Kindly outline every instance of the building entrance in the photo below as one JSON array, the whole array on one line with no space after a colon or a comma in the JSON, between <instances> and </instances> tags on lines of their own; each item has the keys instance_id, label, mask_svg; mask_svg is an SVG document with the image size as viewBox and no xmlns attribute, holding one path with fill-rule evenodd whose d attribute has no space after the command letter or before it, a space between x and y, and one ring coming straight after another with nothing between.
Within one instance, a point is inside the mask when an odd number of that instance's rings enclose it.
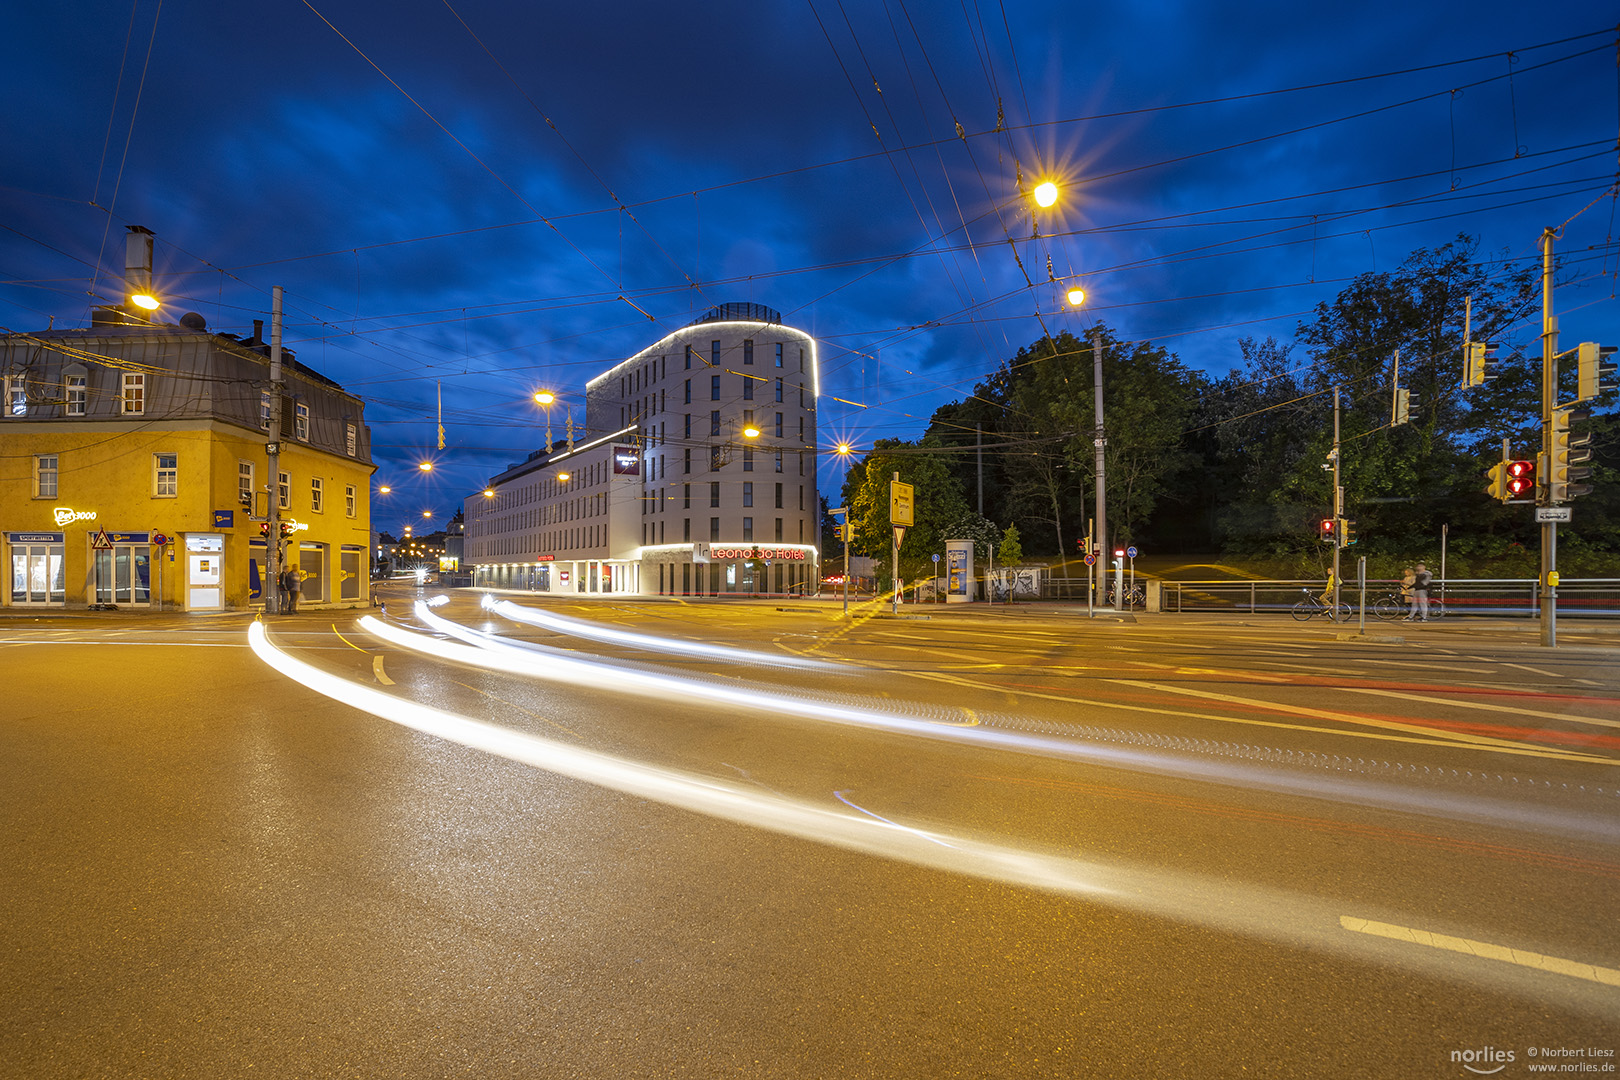
<instances>
[{"instance_id":1,"label":"building entrance","mask_svg":"<svg viewBox=\"0 0 1620 1080\"><path fill-rule=\"evenodd\" d=\"M11 563L10 603L14 605L65 605L64 541L62 534L13 534L8 535Z\"/></svg>"},{"instance_id":2,"label":"building entrance","mask_svg":"<svg viewBox=\"0 0 1620 1080\"><path fill-rule=\"evenodd\" d=\"M95 603L102 604L149 605L151 600L150 574L151 570L150 551L146 534L139 534L139 542L119 542L115 539L111 547L94 550L94 587Z\"/></svg>"}]
</instances>

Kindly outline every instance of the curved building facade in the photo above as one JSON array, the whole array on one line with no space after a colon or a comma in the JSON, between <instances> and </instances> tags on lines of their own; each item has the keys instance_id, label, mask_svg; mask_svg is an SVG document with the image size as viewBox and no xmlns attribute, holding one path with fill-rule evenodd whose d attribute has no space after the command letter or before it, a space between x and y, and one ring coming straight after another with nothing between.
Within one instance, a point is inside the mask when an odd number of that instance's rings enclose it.
<instances>
[{"instance_id":1,"label":"curved building facade","mask_svg":"<svg viewBox=\"0 0 1620 1080\"><path fill-rule=\"evenodd\" d=\"M800 595L814 592L819 581L816 406L820 388L817 343L808 333L781 324L779 313L760 305L727 303L599 374L586 385L586 437L536 454L492 479L486 493L468 498L466 552L477 585L547 592L624 593L675 595Z\"/></svg>"}]
</instances>

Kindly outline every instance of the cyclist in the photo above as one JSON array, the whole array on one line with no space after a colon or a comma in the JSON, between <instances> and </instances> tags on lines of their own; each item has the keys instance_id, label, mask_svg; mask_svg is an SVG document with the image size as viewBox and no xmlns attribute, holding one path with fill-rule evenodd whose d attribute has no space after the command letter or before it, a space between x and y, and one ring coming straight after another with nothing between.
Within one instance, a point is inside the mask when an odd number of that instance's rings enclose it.
<instances>
[{"instance_id":1,"label":"cyclist","mask_svg":"<svg viewBox=\"0 0 1620 1080\"><path fill-rule=\"evenodd\" d=\"M1328 608L1330 612L1333 610L1333 595L1336 583L1335 577L1333 572L1330 568L1324 592L1321 596L1321 600L1324 606Z\"/></svg>"}]
</instances>

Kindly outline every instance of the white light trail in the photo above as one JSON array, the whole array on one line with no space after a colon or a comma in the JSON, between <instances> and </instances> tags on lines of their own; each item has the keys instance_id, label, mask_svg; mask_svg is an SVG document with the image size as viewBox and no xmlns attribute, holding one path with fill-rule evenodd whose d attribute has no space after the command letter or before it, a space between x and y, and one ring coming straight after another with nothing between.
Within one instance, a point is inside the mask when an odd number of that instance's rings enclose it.
<instances>
[{"instance_id":1,"label":"white light trail","mask_svg":"<svg viewBox=\"0 0 1620 1080\"><path fill-rule=\"evenodd\" d=\"M748 663L804 669L841 670L843 665L812 659L753 651L726 646L679 640L619 630L582 620L577 620L521 606L505 599L484 604L488 609L510 620L551 630L568 635L620 645L642 650L711 658L731 663Z\"/></svg>"}]
</instances>

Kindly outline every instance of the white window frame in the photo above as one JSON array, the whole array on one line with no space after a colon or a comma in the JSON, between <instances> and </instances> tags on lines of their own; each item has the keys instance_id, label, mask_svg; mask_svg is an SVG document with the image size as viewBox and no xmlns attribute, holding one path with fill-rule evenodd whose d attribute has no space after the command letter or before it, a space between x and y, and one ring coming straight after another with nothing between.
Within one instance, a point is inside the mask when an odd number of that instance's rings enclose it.
<instances>
[{"instance_id":1,"label":"white window frame","mask_svg":"<svg viewBox=\"0 0 1620 1080\"><path fill-rule=\"evenodd\" d=\"M311 509L313 513L323 513L324 491L323 480L318 477L311 477Z\"/></svg>"},{"instance_id":2,"label":"white window frame","mask_svg":"<svg viewBox=\"0 0 1620 1080\"><path fill-rule=\"evenodd\" d=\"M87 375L68 374L64 378L65 416L85 416L87 408L88 384Z\"/></svg>"},{"instance_id":3,"label":"white window frame","mask_svg":"<svg viewBox=\"0 0 1620 1080\"><path fill-rule=\"evenodd\" d=\"M259 425L262 431L270 432L272 421L272 404L270 392L266 390L261 390L259 406Z\"/></svg>"},{"instance_id":4,"label":"white window frame","mask_svg":"<svg viewBox=\"0 0 1620 1080\"><path fill-rule=\"evenodd\" d=\"M33 497L37 499L55 499L59 497L59 456L55 454L33 455Z\"/></svg>"},{"instance_id":5,"label":"white window frame","mask_svg":"<svg viewBox=\"0 0 1620 1080\"><path fill-rule=\"evenodd\" d=\"M295 411L294 437L299 441L309 442L310 419L308 406L302 403L295 403L294 407Z\"/></svg>"},{"instance_id":6,"label":"white window frame","mask_svg":"<svg viewBox=\"0 0 1620 1080\"><path fill-rule=\"evenodd\" d=\"M120 415L144 415L144 402L146 385L144 373L123 372L121 380Z\"/></svg>"},{"instance_id":7,"label":"white window frame","mask_svg":"<svg viewBox=\"0 0 1620 1080\"><path fill-rule=\"evenodd\" d=\"M347 456L352 457L356 457L357 447L357 426L351 423L346 425L346 448Z\"/></svg>"},{"instance_id":8,"label":"white window frame","mask_svg":"<svg viewBox=\"0 0 1620 1080\"><path fill-rule=\"evenodd\" d=\"M6 375L5 382L5 398L4 407L6 416L16 418L27 417L27 407L26 376L22 374Z\"/></svg>"},{"instance_id":9,"label":"white window frame","mask_svg":"<svg viewBox=\"0 0 1620 1080\"><path fill-rule=\"evenodd\" d=\"M290 509L290 473L278 470L278 508L284 510Z\"/></svg>"},{"instance_id":10,"label":"white window frame","mask_svg":"<svg viewBox=\"0 0 1620 1080\"><path fill-rule=\"evenodd\" d=\"M355 485L345 485L345 505L346 517L351 518L357 517L357 508L358 504L357 493L357 489Z\"/></svg>"},{"instance_id":11,"label":"white window frame","mask_svg":"<svg viewBox=\"0 0 1620 1080\"><path fill-rule=\"evenodd\" d=\"M239 460L238 465L238 503L246 507L250 516L253 508L255 469L254 462Z\"/></svg>"},{"instance_id":12,"label":"white window frame","mask_svg":"<svg viewBox=\"0 0 1620 1080\"><path fill-rule=\"evenodd\" d=\"M176 498L178 494L178 454L170 452L156 452L152 454L153 462L153 498ZM167 458L168 465L164 465Z\"/></svg>"}]
</instances>

